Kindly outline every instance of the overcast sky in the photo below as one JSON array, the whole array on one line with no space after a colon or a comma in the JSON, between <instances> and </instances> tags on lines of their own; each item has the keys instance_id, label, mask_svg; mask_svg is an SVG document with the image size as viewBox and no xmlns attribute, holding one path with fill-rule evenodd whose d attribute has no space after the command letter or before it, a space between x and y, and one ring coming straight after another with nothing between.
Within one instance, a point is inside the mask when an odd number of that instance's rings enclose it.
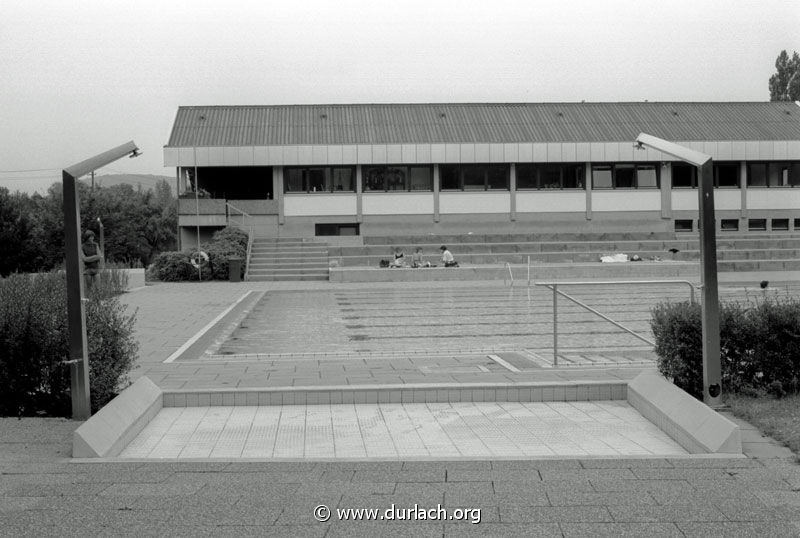
<instances>
[{"instance_id":1,"label":"overcast sky","mask_svg":"<svg viewBox=\"0 0 800 538\"><path fill-rule=\"evenodd\" d=\"M768 101L768 80L780 50L800 50L800 3L796 0L725 1L717 0L560 1L438 0L236 1L0 0L0 186L30 191L60 179L60 169L133 139L144 152L138 159L123 159L98 172L174 175L174 168L163 168L163 150L179 105L256 105L330 103L626 101Z\"/></svg>"}]
</instances>

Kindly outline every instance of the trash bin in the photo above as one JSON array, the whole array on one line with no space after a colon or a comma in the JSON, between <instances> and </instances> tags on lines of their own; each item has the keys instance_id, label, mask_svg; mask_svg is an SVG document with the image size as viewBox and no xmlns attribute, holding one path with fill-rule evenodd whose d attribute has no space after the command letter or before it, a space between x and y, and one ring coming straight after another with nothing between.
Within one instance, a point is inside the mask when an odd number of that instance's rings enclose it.
<instances>
[{"instance_id":1,"label":"trash bin","mask_svg":"<svg viewBox=\"0 0 800 538\"><path fill-rule=\"evenodd\" d=\"M229 278L230 282L241 282L241 271L243 258L232 257L228 258L229 266Z\"/></svg>"}]
</instances>

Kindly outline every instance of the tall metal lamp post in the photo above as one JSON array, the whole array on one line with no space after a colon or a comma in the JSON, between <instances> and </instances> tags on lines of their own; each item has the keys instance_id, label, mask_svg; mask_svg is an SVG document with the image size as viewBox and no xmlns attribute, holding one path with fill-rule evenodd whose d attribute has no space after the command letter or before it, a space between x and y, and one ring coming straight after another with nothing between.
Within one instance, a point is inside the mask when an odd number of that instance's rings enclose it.
<instances>
[{"instance_id":1,"label":"tall metal lamp post","mask_svg":"<svg viewBox=\"0 0 800 538\"><path fill-rule=\"evenodd\" d=\"M65 250L69 344L70 355L69 359L71 383L72 417L77 420L87 420L91 415L88 356L84 300L84 284L81 252L80 208L76 182L78 178L119 159L127 155L134 157L139 155L139 150L133 141L124 144L62 170L65 228Z\"/></svg>"},{"instance_id":2,"label":"tall metal lamp post","mask_svg":"<svg viewBox=\"0 0 800 538\"><path fill-rule=\"evenodd\" d=\"M718 289L713 183L713 168L711 156L690 149L648 134L642 133L636 139L636 145L640 148L646 146L677 158L695 166L697 170L700 220L700 248L702 299L702 319L703 391L704 402L711 407L721 405L721 372Z\"/></svg>"}]
</instances>

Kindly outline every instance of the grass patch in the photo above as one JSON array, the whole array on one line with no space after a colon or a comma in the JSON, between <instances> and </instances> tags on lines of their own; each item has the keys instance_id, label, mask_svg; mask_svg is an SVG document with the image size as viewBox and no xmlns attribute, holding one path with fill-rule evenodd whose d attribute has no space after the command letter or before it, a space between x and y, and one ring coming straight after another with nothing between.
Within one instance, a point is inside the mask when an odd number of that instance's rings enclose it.
<instances>
[{"instance_id":1,"label":"grass patch","mask_svg":"<svg viewBox=\"0 0 800 538\"><path fill-rule=\"evenodd\" d=\"M779 400L767 395L759 397L754 397L741 394L728 394L726 400L735 415L749 422L766 434L787 446L800 458L800 394L790 395Z\"/></svg>"}]
</instances>

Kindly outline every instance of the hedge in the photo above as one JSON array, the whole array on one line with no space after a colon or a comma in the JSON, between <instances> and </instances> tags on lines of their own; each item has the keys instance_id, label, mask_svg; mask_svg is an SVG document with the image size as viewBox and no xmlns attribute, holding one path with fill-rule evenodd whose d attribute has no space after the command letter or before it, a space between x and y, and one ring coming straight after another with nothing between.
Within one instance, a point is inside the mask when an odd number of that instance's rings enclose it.
<instances>
[{"instance_id":1,"label":"hedge","mask_svg":"<svg viewBox=\"0 0 800 538\"><path fill-rule=\"evenodd\" d=\"M800 375L800 301L793 299L762 300L754 304L720 303L720 351L722 383L724 390L736 392L765 391L781 396L789 392L797 392ZM703 388L702 369L702 321L700 304L678 303L660 303L652 311L651 327L655 336L659 370L678 386L698 399L702 399Z\"/></svg>"},{"instance_id":2,"label":"hedge","mask_svg":"<svg viewBox=\"0 0 800 538\"><path fill-rule=\"evenodd\" d=\"M69 366L63 363L69 358L69 345L66 298L66 279L62 272L35 274L14 274L0 281L0 410L1 416L30 416L34 415L71 416L70 381ZM90 376L91 408L96 412L129 383L128 374L134 366L138 353L138 344L134 338L135 314L127 313L117 297L121 290L121 278L103 277L87 293L85 305Z\"/></svg>"},{"instance_id":3,"label":"hedge","mask_svg":"<svg viewBox=\"0 0 800 538\"><path fill-rule=\"evenodd\" d=\"M229 280L229 258L238 257L242 259L242 277L245 271L247 247L249 238L247 233L237 228L228 227L214 233L211 242L201 245L201 249L209 255L209 261L202 269L203 280L215 279L220 280ZM201 272L191 264L190 256L195 250L182 252L163 252L155 260L150 274L161 281L185 281L198 280Z\"/></svg>"}]
</instances>

